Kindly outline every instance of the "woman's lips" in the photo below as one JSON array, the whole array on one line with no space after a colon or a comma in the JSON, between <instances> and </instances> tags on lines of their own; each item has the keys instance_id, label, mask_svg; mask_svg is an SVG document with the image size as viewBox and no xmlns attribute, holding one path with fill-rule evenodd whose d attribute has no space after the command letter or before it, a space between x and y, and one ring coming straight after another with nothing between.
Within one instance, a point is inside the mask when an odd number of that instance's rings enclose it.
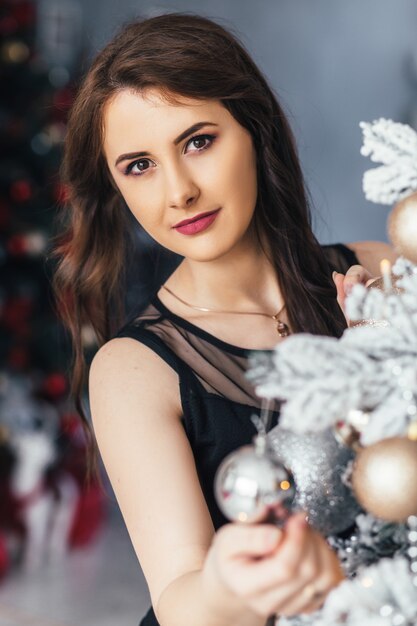
<instances>
[{"instance_id":1,"label":"woman's lips","mask_svg":"<svg viewBox=\"0 0 417 626\"><path fill-rule=\"evenodd\" d=\"M195 234L204 230L210 226L214 222L220 210L221 209L217 209L216 211L206 214L202 217L193 221L180 225L174 227L176 231L180 232L181 234L190 235Z\"/></svg>"}]
</instances>

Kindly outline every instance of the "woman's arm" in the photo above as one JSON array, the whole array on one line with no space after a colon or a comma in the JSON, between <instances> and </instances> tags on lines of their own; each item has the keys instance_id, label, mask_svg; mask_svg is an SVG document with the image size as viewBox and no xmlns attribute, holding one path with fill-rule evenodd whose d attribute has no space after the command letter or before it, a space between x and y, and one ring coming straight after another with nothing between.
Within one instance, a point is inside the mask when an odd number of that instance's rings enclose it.
<instances>
[{"instance_id":1,"label":"woman's arm","mask_svg":"<svg viewBox=\"0 0 417 626\"><path fill-rule=\"evenodd\" d=\"M111 341L101 348L93 360L90 372L90 400L94 429L102 457L126 524L133 545L147 580L155 612L162 626L228 626L235 624L246 626L262 626L266 620L248 610L232 592L212 578L210 584L202 584L202 568L214 534L212 523L200 486L191 449L181 422L181 411L177 374L151 350L133 339L119 338Z\"/></svg>"}]
</instances>

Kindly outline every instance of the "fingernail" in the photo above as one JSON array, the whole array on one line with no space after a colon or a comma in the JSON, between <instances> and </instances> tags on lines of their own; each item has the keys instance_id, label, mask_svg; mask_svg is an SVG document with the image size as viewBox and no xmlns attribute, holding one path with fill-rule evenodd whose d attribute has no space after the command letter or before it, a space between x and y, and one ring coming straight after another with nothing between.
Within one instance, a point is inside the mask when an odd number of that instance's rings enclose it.
<instances>
[{"instance_id":1,"label":"fingernail","mask_svg":"<svg viewBox=\"0 0 417 626\"><path fill-rule=\"evenodd\" d=\"M333 281L334 280L336 275L337 275L337 272L335 271L333 271L332 276Z\"/></svg>"}]
</instances>

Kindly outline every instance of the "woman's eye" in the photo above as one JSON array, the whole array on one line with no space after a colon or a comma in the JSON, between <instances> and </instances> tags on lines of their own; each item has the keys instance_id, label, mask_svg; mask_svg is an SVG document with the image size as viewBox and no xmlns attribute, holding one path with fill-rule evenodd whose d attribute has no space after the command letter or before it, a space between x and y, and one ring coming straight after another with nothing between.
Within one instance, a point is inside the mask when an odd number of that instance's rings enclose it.
<instances>
[{"instance_id":1,"label":"woman's eye","mask_svg":"<svg viewBox=\"0 0 417 626\"><path fill-rule=\"evenodd\" d=\"M194 137L190 139L187 145L188 146L192 144L193 144L195 148L196 149L192 151L200 151L205 149L209 147L212 143L215 137L212 135L200 135Z\"/></svg>"},{"instance_id":2,"label":"woman's eye","mask_svg":"<svg viewBox=\"0 0 417 626\"><path fill-rule=\"evenodd\" d=\"M125 173L128 175L130 174L137 175L141 175L148 169L150 169L150 163L148 159L140 159L129 164L126 169Z\"/></svg>"}]
</instances>

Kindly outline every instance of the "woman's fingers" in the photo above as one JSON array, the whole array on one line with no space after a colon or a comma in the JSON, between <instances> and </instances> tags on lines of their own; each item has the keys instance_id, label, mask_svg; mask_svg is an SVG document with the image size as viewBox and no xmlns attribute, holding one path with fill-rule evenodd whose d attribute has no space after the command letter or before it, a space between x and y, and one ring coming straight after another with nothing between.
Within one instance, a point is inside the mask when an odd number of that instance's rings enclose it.
<instances>
[{"instance_id":1,"label":"woman's fingers","mask_svg":"<svg viewBox=\"0 0 417 626\"><path fill-rule=\"evenodd\" d=\"M313 600L312 595L303 593L303 590L307 588L309 583L314 580L320 574L319 565L319 561L316 548L313 542L309 542L305 547L304 552L303 564L308 564L309 571L299 572L287 582L274 586L266 591L251 598L251 607L255 612L266 616L274 613L278 613L282 615L293 615L302 611L306 611L312 607Z\"/></svg>"},{"instance_id":2,"label":"woman's fingers","mask_svg":"<svg viewBox=\"0 0 417 626\"><path fill-rule=\"evenodd\" d=\"M275 551L282 538L282 531L271 524L247 525L233 523L224 525L217 531L207 557L208 569L214 571L218 581L236 596L243 598L251 592L256 582L256 577L250 574L250 566L268 560Z\"/></svg>"},{"instance_id":3,"label":"woman's fingers","mask_svg":"<svg viewBox=\"0 0 417 626\"><path fill-rule=\"evenodd\" d=\"M345 301L346 295L344 289L344 275L337 272L333 272L332 277L336 287L337 295L337 301L342 311L344 311Z\"/></svg>"},{"instance_id":4,"label":"woman's fingers","mask_svg":"<svg viewBox=\"0 0 417 626\"><path fill-rule=\"evenodd\" d=\"M234 532L227 533L225 526L219 534L218 548L223 566L223 574L234 592L242 596L251 596L265 592L281 583L289 581L297 574L300 564L303 560L309 530L303 514L298 514L289 519L284 531L268 525L256 526L234 526Z\"/></svg>"},{"instance_id":5,"label":"woman's fingers","mask_svg":"<svg viewBox=\"0 0 417 626\"><path fill-rule=\"evenodd\" d=\"M321 607L330 591L345 578L336 554L331 549L325 540L315 531L311 530L311 540L308 544L303 565L306 569L301 568L296 585L292 588L288 586L285 588L286 594L282 593L284 586L275 592L275 598L272 591L263 600L269 608L273 605L274 611L284 616L291 616L304 613L312 613Z\"/></svg>"},{"instance_id":6,"label":"woman's fingers","mask_svg":"<svg viewBox=\"0 0 417 626\"><path fill-rule=\"evenodd\" d=\"M315 551L314 555L317 570L317 574L310 579L299 591L294 597L288 599L287 603L281 607L281 614L290 616L296 614L313 612L317 610L321 607L330 591L345 578L338 559L336 555L326 542L316 531L312 530L314 540L312 543Z\"/></svg>"},{"instance_id":7,"label":"woman's fingers","mask_svg":"<svg viewBox=\"0 0 417 626\"><path fill-rule=\"evenodd\" d=\"M349 268L345 274L334 272L332 276L337 290L337 301L343 312L345 311L345 303L346 297L350 292L355 284L361 284L368 285L373 279L369 271L360 265L354 265ZM350 322L346 317L348 323Z\"/></svg>"},{"instance_id":8,"label":"woman's fingers","mask_svg":"<svg viewBox=\"0 0 417 626\"><path fill-rule=\"evenodd\" d=\"M218 531L211 553L217 563L216 568L223 582L234 595L242 599L248 608L263 616L276 613L288 616L316 610L323 602L330 589L344 578L337 557L324 539L306 523L304 514L300 513L289 517L283 531L267 524L251 526L232 524L227 525Z\"/></svg>"},{"instance_id":9,"label":"woman's fingers","mask_svg":"<svg viewBox=\"0 0 417 626\"><path fill-rule=\"evenodd\" d=\"M320 547L321 575L321 579L319 582L319 589L325 589L330 590L345 579L345 575L339 560L334 551L329 545L325 539L315 531L314 532L318 538Z\"/></svg>"},{"instance_id":10,"label":"woman's fingers","mask_svg":"<svg viewBox=\"0 0 417 626\"><path fill-rule=\"evenodd\" d=\"M270 524L248 525L234 523L225 525L217 532L216 537L217 549L223 557L238 560L243 559L247 559L251 561L269 555L275 550L282 539L283 531L276 527Z\"/></svg>"},{"instance_id":11,"label":"woman's fingers","mask_svg":"<svg viewBox=\"0 0 417 626\"><path fill-rule=\"evenodd\" d=\"M310 530L304 514L295 514L286 523L283 535L279 545L271 556L256 563L248 563L248 567L242 571L241 581L247 590L252 589L252 593L259 594L265 592L278 585L286 584L297 578L300 574L301 567L305 560L305 556L308 545L309 535Z\"/></svg>"},{"instance_id":12,"label":"woman's fingers","mask_svg":"<svg viewBox=\"0 0 417 626\"><path fill-rule=\"evenodd\" d=\"M368 280L372 278L370 272L360 265L352 265L347 271L344 278L344 290L346 295L348 295L355 284L366 284Z\"/></svg>"},{"instance_id":13,"label":"woman's fingers","mask_svg":"<svg viewBox=\"0 0 417 626\"><path fill-rule=\"evenodd\" d=\"M305 513L300 512L293 515L287 520L285 527L285 532L277 553L280 569L279 578L284 581L291 579L302 572L302 568L306 566L305 551L308 545L310 531L310 527L305 517Z\"/></svg>"},{"instance_id":14,"label":"woman's fingers","mask_svg":"<svg viewBox=\"0 0 417 626\"><path fill-rule=\"evenodd\" d=\"M299 578L301 567L304 563L310 530L303 514L298 514L293 516L288 520L280 542L269 556L256 560L244 558L235 561L236 569L236 582L239 586L239 593L249 596L253 596L264 593L280 585L284 585Z\"/></svg>"}]
</instances>

